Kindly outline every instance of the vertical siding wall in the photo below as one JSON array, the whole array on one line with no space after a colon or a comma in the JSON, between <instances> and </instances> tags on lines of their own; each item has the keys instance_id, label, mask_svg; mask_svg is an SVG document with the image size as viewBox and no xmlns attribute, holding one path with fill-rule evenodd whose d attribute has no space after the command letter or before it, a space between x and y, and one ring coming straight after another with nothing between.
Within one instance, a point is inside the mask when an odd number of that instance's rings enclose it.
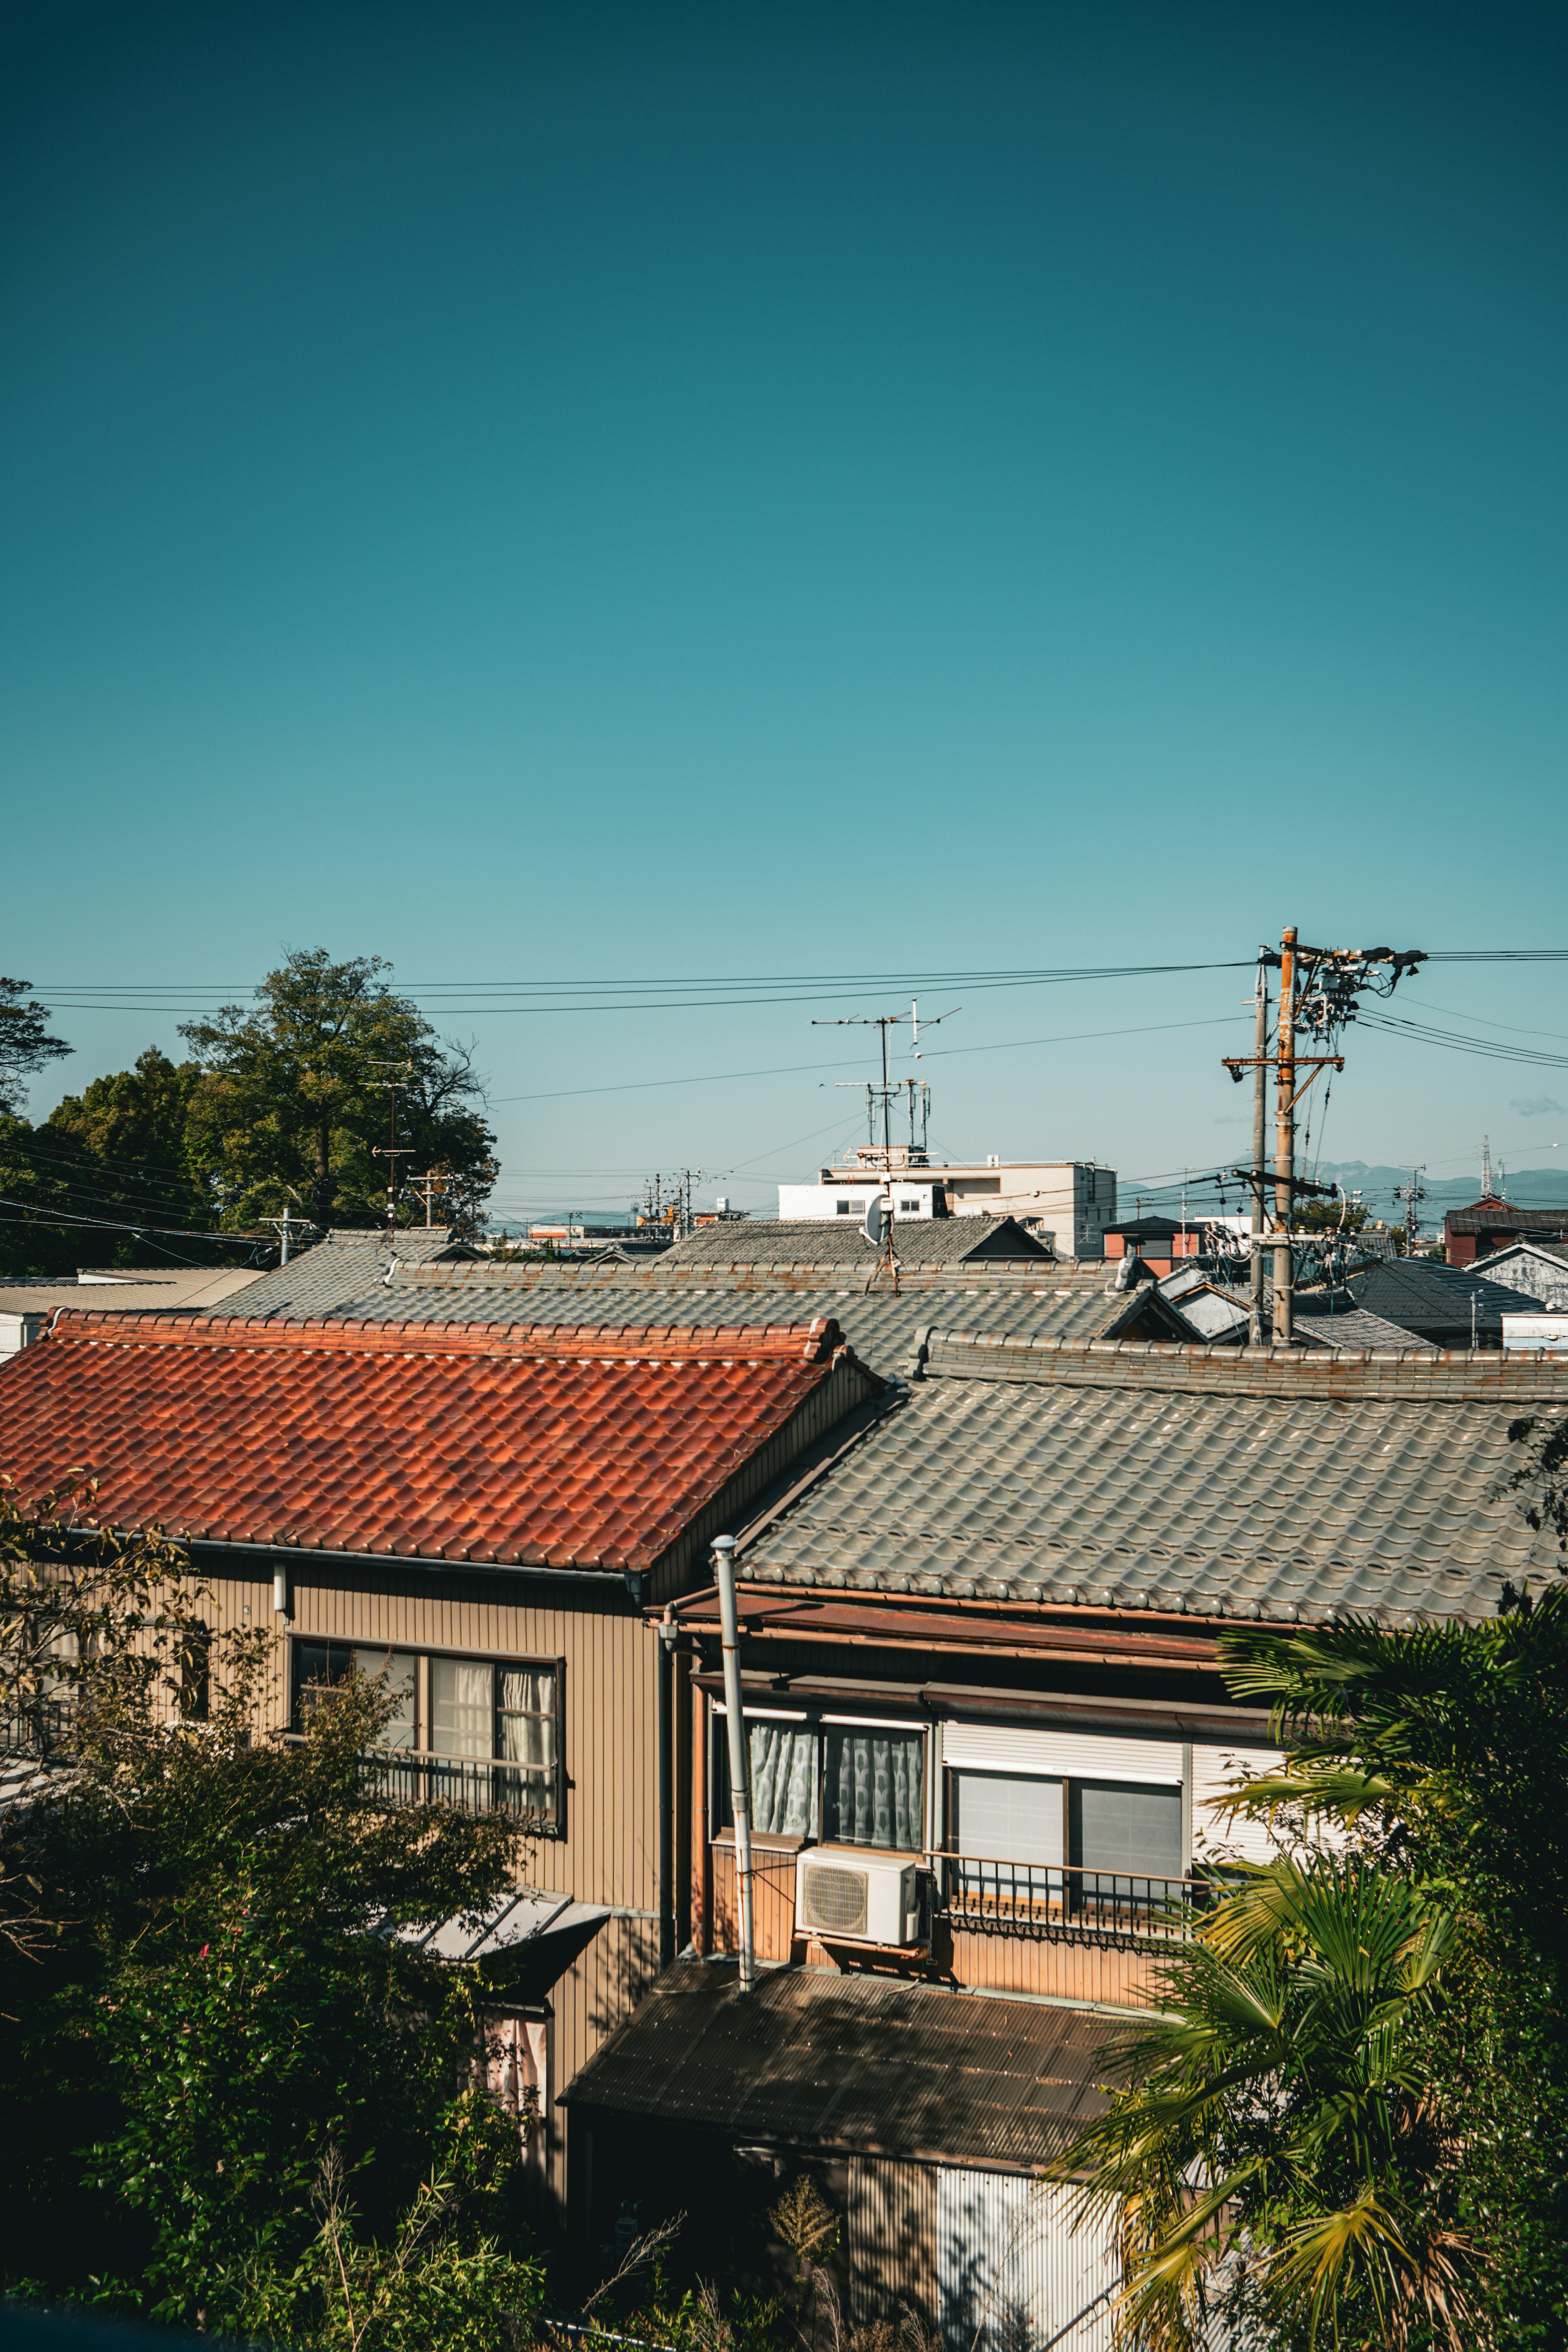
<instances>
[{"instance_id":1,"label":"vertical siding wall","mask_svg":"<svg viewBox=\"0 0 1568 2352\"><path fill-rule=\"evenodd\" d=\"M1120 2279L1109 2232L1104 2227L1071 2230L1071 2192L1061 2187L1000 2172L938 2168L936 2192L936 2254L940 2327L953 2352L1020 2352L1060 2340L1074 2352L1110 2352L1112 2295Z\"/></svg>"},{"instance_id":2,"label":"vertical siding wall","mask_svg":"<svg viewBox=\"0 0 1568 2352\"><path fill-rule=\"evenodd\" d=\"M935 1972L960 1987L1044 1996L1061 2000L1131 2009L1154 2006L1160 1998L1160 1972L1167 1953L1157 1946L1123 1947L1066 1936L1039 1938L947 1929L940 1925L931 1958ZM831 1967L849 1953L851 1947L828 1948L795 1935L795 1853L759 1846L753 1849L754 1922L758 1958L763 1961L805 1960ZM718 1842L710 1849L714 1952L733 1953L739 1949L738 1887L733 1845Z\"/></svg>"},{"instance_id":3,"label":"vertical siding wall","mask_svg":"<svg viewBox=\"0 0 1568 2352\"><path fill-rule=\"evenodd\" d=\"M1110 2352L1112 2297L1120 2277L1110 2231L1102 2225L1074 2231L1069 2190L1015 2174L858 2156L849 2158L847 2215L851 2319L857 2326L900 2318L904 2305L938 2328L953 2352L1041 2352L1059 2337L1063 2352Z\"/></svg>"},{"instance_id":4,"label":"vertical siding wall","mask_svg":"<svg viewBox=\"0 0 1568 2352\"><path fill-rule=\"evenodd\" d=\"M565 1776L563 1837L531 1839L522 1850L519 1875L523 1884L627 1914L609 1919L552 1991L552 2101L648 1989L658 1969L657 1639L614 1579L604 1591L537 1578L362 1571L343 1563L311 1576L308 1556L290 1559L292 1608L287 1633L361 1644L563 1661L563 1720ZM267 1701L265 1730L282 1728L289 1712L287 1642L274 1610L269 1561L263 1574L232 1575L204 1562L212 1600L204 1612L215 1632L240 1625L270 1627L277 1634L277 1669ZM555 2109L550 2118L548 2178L554 2196L565 2205L566 2110Z\"/></svg>"}]
</instances>

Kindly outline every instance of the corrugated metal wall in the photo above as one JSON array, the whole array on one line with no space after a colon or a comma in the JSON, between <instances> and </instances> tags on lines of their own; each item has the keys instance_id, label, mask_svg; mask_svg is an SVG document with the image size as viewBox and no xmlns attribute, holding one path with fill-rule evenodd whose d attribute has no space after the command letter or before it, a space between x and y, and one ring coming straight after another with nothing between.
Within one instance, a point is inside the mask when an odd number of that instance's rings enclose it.
<instances>
[{"instance_id":1,"label":"corrugated metal wall","mask_svg":"<svg viewBox=\"0 0 1568 2352\"><path fill-rule=\"evenodd\" d=\"M1213 1801L1228 1795L1237 1780L1278 1769L1284 1760L1280 1751L1260 1748L1223 1748L1194 1742L1193 1752L1193 1838L1194 1861L1202 1858L1205 1849L1229 1848L1254 1864L1268 1864L1277 1850L1266 1822L1213 1810Z\"/></svg>"},{"instance_id":2,"label":"corrugated metal wall","mask_svg":"<svg viewBox=\"0 0 1568 2352\"><path fill-rule=\"evenodd\" d=\"M939 2325L953 2352L1039 2352L1055 2340L1062 2352L1110 2352L1111 2295L1119 2277L1106 2229L1071 2230L1068 2189L1013 2175L943 2167L936 2175L936 2259Z\"/></svg>"},{"instance_id":3,"label":"corrugated metal wall","mask_svg":"<svg viewBox=\"0 0 1568 2352\"><path fill-rule=\"evenodd\" d=\"M929 2326L937 2314L937 2168L928 2164L852 2156L847 2164L847 2230L851 2319L858 2326L879 2318L898 2319L906 2304Z\"/></svg>"}]
</instances>

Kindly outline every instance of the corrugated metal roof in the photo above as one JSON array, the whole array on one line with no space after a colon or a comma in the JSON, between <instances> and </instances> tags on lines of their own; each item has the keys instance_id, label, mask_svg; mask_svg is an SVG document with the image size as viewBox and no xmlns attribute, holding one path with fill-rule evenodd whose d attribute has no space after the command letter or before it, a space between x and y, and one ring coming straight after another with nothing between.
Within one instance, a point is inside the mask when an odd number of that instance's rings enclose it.
<instances>
[{"instance_id":1,"label":"corrugated metal roof","mask_svg":"<svg viewBox=\"0 0 1568 2352\"><path fill-rule=\"evenodd\" d=\"M100 1479L95 1514L121 1528L156 1524L180 1538L512 1565L644 1570L652 1564L831 1373L839 1334L831 1322L768 1332L709 1329L595 1335L590 1349L576 1330L228 1321L210 1318L64 1316L51 1335L0 1368L6 1467L26 1493L43 1493L75 1469Z\"/></svg>"},{"instance_id":2,"label":"corrugated metal roof","mask_svg":"<svg viewBox=\"0 0 1568 2352\"><path fill-rule=\"evenodd\" d=\"M1067 2008L985 1998L905 1981L792 1969L763 1971L754 1994L742 2000L731 1968L689 1960L677 1964L574 2080L563 2103L710 2126L744 2141L784 2141L1032 2168L1061 2149L1106 2103L1098 2089L1109 2030L1104 2022Z\"/></svg>"},{"instance_id":3,"label":"corrugated metal roof","mask_svg":"<svg viewBox=\"0 0 1568 2352\"><path fill-rule=\"evenodd\" d=\"M1323 1352L1012 1341L933 1335L927 1379L745 1550L747 1581L1082 1606L1313 1620L1342 1611L1471 1618L1494 1614L1504 1579L1553 1580L1560 1567L1554 1545L1492 1489L1519 1460L1507 1433L1522 1403L1558 1410L1568 1404L1568 1365L1540 1359L1429 1355L1357 1358Z\"/></svg>"}]
</instances>

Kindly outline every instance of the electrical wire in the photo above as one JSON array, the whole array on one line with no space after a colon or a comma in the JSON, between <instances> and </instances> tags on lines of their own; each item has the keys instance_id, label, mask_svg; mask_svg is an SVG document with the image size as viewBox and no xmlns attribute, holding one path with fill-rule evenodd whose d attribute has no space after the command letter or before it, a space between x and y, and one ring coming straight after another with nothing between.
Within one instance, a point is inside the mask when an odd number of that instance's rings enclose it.
<instances>
[{"instance_id":1,"label":"electrical wire","mask_svg":"<svg viewBox=\"0 0 1568 2352\"><path fill-rule=\"evenodd\" d=\"M850 1059L647 1081L625 1082L598 1087L490 1098L490 1108L514 1103L577 1098L584 1096L658 1089L680 1086L733 1082L778 1075L796 1075L839 1068L865 1068L863 1056ZM977 1045L921 1050L921 1059L980 1054L1129 1035L1156 1034L1199 1027L1231 1026L1239 1015L1223 1015L1166 1024L1145 1024L1087 1033L1076 1033Z\"/></svg>"}]
</instances>

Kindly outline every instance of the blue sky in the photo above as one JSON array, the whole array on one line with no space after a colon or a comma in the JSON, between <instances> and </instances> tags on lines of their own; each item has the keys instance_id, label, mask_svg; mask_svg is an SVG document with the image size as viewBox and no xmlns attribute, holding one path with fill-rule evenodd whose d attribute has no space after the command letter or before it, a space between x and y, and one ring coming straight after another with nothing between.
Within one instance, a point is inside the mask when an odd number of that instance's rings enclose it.
<instances>
[{"instance_id":1,"label":"blue sky","mask_svg":"<svg viewBox=\"0 0 1568 2352\"><path fill-rule=\"evenodd\" d=\"M86 6L49 0L0 19L0 234L7 353L0 391L0 747L9 875L0 968L40 982L244 987L290 945L386 954L405 982L1224 962L1294 919L1308 937L1455 949L1563 944L1568 19L1549 7L483 5ZM819 1006L451 1019L489 1074L508 1209L622 1202L643 1171L699 1163L755 1207L854 1129L855 1041L806 1024ZM1234 1155L1247 1132L1216 1055L1245 1047L1244 972L972 992L928 1056L935 1138L952 1153L1096 1155L1134 1176ZM1485 1129L1513 1166L1551 1162L1568 1078L1359 1034L1321 1139L1328 1157L1465 1166ZM1450 967L1416 983L1453 1024L1568 1055L1563 971ZM166 1012L74 1012L77 1055L34 1093L34 1110L174 1032Z\"/></svg>"}]
</instances>

